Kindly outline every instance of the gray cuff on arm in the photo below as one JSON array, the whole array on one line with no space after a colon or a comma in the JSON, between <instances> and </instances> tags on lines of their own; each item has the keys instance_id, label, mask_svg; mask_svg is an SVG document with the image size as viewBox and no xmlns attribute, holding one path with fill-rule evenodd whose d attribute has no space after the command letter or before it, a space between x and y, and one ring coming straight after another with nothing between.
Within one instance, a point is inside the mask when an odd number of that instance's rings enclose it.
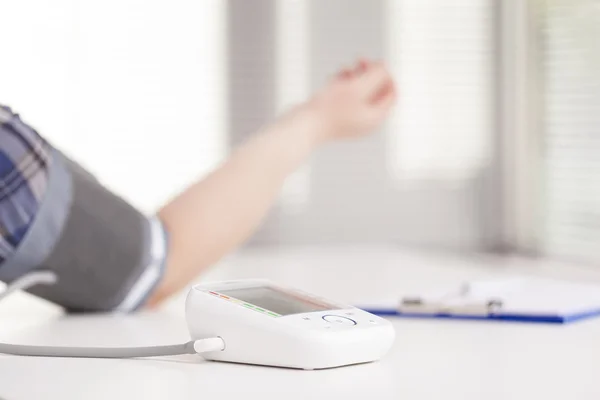
<instances>
[{"instance_id":1,"label":"gray cuff on arm","mask_svg":"<svg viewBox=\"0 0 600 400\"><path fill-rule=\"evenodd\" d=\"M126 202L109 191L79 165L55 149L48 190L32 227L12 258L6 261L0 271L0 279L8 283L34 269L45 269L54 272L59 280L52 286L41 285L30 288L28 292L61 306L71 312L87 312L132 311L145 302L146 298L161 278L166 256L166 234L158 219L148 218Z\"/></svg>"}]
</instances>

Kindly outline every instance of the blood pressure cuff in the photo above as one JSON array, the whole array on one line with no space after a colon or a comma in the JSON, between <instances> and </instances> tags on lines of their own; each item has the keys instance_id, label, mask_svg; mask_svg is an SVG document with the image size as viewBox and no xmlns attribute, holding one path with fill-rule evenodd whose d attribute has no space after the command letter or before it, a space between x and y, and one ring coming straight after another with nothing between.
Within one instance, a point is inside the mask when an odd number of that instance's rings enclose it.
<instances>
[{"instance_id":1,"label":"blood pressure cuff","mask_svg":"<svg viewBox=\"0 0 600 400\"><path fill-rule=\"evenodd\" d=\"M49 270L54 272L58 279L54 285L37 285L26 291L65 308L69 312L107 312L118 311L129 312L139 308L161 279L167 247L166 243L167 235L158 219L146 216L106 188L81 166L54 148L50 169L48 187L33 224L14 254L0 267L0 280L8 283L33 270Z\"/></svg>"}]
</instances>

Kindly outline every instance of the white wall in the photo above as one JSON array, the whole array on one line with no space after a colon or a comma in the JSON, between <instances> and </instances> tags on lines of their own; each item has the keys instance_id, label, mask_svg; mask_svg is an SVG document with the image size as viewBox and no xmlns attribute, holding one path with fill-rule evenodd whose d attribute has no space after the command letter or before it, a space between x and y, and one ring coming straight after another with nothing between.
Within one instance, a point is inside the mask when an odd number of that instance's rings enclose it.
<instances>
[{"instance_id":1,"label":"white wall","mask_svg":"<svg viewBox=\"0 0 600 400\"><path fill-rule=\"evenodd\" d=\"M106 0L101 2L88 0L22 0L16 1L2 0L0 34L3 39L0 66L0 102L11 106L57 146L70 154L95 173L111 188L144 210L151 211L192 180L205 174L225 154L225 16L226 2L215 0Z\"/></svg>"},{"instance_id":2,"label":"white wall","mask_svg":"<svg viewBox=\"0 0 600 400\"><path fill-rule=\"evenodd\" d=\"M218 0L106 0L102 1L80 0L0 0L2 51L0 58L0 103L10 106L54 144L72 156L103 180L105 184L146 212L151 212L190 182L202 176L222 158L226 150L225 122L226 118L225 2ZM2 315L16 313L23 319L25 310L30 313L57 308L19 292L0 307Z\"/></svg>"}]
</instances>

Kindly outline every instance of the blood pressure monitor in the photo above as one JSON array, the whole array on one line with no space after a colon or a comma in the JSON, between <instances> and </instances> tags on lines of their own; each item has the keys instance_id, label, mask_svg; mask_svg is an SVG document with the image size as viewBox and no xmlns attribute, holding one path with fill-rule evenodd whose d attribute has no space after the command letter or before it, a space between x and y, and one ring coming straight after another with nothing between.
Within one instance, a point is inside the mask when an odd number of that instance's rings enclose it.
<instances>
[{"instance_id":1,"label":"blood pressure monitor","mask_svg":"<svg viewBox=\"0 0 600 400\"><path fill-rule=\"evenodd\" d=\"M191 341L169 345L130 347L72 347L0 343L0 353L24 356L53 357L82 357L101 358L154 357L187 354L201 355L208 360L294 368L311 370L329 368L374 361L384 356L393 344L395 333L391 324L386 320L354 307L345 305L264 280L244 280L192 286L186 299L186 318ZM20 288L39 282L53 283L55 276L47 276L43 271L29 274L0 294L0 299Z\"/></svg>"},{"instance_id":2,"label":"blood pressure monitor","mask_svg":"<svg viewBox=\"0 0 600 400\"><path fill-rule=\"evenodd\" d=\"M219 337L224 341L223 350L203 353L203 357L209 360L305 369L321 369L375 361L384 356L393 344L395 332L389 321L354 307L341 304L294 289L281 286L265 280L242 280L192 286L186 300L186 317L192 340Z\"/></svg>"}]
</instances>

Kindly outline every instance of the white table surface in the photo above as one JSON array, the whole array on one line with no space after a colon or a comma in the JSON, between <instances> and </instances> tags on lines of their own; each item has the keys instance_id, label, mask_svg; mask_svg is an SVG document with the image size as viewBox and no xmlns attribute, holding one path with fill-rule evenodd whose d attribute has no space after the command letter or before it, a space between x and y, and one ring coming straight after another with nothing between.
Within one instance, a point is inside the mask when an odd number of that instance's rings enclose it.
<instances>
[{"instance_id":1,"label":"white table surface","mask_svg":"<svg viewBox=\"0 0 600 400\"><path fill-rule=\"evenodd\" d=\"M558 399L600 399L600 318L566 326L536 324L393 319L398 338L391 352L381 362L321 371L305 371L210 362L191 356L152 359L120 360L31 358L0 355L0 398L4 400L40 399L258 399L449 399L453 400ZM515 259L486 257L464 258L446 255L420 254L386 248L334 249L305 249L245 252L225 260L204 276L203 280L255 277L265 277L344 301L354 303L397 298L398 292L417 291L441 283L452 285L473 278L527 274L600 282L600 267L584 268L572 265ZM117 346L164 344L188 340L183 311L183 296L177 296L159 311L131 316L95 316L63 317L55 308L24 295L17 295L0 305L0 340L16 343L67 345Z\"/></svg>"}]
</instances>

